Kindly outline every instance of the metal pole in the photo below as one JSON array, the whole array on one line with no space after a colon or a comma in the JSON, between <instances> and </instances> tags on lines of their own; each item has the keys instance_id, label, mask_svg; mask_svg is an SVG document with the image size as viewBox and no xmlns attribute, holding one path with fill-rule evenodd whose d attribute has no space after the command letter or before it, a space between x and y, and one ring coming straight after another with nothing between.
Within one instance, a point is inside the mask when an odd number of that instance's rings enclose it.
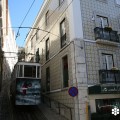
<instances>
[{"instance_id":1,"label":"metal pole","mask_svg":"<svg viewBox=\"0 0 120 120\"><path fill-rule=\"evenodd\" d=\"M72 120L72 109L70 107L70 112L71 120Z\"/></svg>"}]
</instances>

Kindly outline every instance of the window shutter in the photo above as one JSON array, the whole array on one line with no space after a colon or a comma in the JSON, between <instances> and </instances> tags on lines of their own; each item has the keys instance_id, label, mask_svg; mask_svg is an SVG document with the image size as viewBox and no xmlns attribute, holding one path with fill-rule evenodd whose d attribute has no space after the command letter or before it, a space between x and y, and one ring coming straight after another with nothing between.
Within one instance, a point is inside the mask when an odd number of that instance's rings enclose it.
<instances>
[{"instance_id":1,"label":"window shutter","mask_svg":"<svg viewBox=\"0 0 120 120\"><path fill-rule=\"evenodd\" d=\"M107 66L109 70L113 67L113 60L111 55L107 55Z\"/></svg>"},{"instance_id":2,"label":"window shutter","mask_svg":"<svg viewBox=\"0 0 120 120\"><path fill-rule=\"evenodd\" d=\"M101 22L99 18L99 16L97 16L96 19L96 27L101 27Z\"/></svg>"},{"instance_id":3,"label":"window shutter","mask_svg":"<svg viewBox=\"0 0 120 120\"><path fill-rule=\"evenodd\" d=\"M103 60L102 65L102 69L106 69L105 70L107 69L106 56L104 55L102 55L102 62Z\"/></svg>"}]
</instances>

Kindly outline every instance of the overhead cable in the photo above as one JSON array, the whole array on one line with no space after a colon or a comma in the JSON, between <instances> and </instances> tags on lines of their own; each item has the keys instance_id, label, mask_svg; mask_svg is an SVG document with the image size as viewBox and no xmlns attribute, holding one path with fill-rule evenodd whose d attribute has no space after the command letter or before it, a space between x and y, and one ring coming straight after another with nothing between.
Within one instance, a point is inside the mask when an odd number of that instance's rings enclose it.
<instances>
[{"instance_id":1,"label":"overhead cable","mask_svg":"<svg viewBox=\"0 0 120 120\"><path fill-rule=\"evenodd\" d=\"M24 22L31 9L35 1L36 0L34 0L31 5L26 14L21 23L16 36L15 41L19 35L20 28Z\"/></svg>"}]
</instances>

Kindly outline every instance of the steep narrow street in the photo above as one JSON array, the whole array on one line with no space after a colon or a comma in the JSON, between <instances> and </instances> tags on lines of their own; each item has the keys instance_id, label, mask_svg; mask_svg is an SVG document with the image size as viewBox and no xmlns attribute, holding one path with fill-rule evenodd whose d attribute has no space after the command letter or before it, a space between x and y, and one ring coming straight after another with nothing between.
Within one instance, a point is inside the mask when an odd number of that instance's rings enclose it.
<instances>
[{"instance_id":1,"label":"steep narrow street","mask_svg":"<svg viewBox=\"0 0 120 120\"><path fill-rule=\"evenodd\" d=\"M3 83L3 86L2 91L0 95L0 120L47 120L47 118L45 116L40 110L37 106L17 106L17 107L11 104L12 103L9 98L9 85L7 83Z\"/></svg>"},{"instance_id":2,"label":"steep narrow street","mask_svg":"<svg viewBox=\"0 0 120 120\"><path fill-rule=\"evenodd\" d=\"M10 105L11 107L8 95L8 92L7 92L9 88L9 85L4 83L3 82L2 92L1 90L0 97L0 120L12 120L12 116L11 112L12 113L11 109Z\"/></svg>"},{"instance_id":3,"label":"steep narrow street","mask_svg":"<svg viewBox=\"0 0 120 120\"><path fill-rule=\"evenodd\" d=\"M12 103L9 98L9 84L7 83L3 83L3 86L2 91L0 95L0 120L66 120L66 119L58 114L46 105L42 103L40 104L42 105L36 106L16 106L12 105Z\"/></svg>"},{"instance_id":4,"label":"steep narrow street","mask_svg":"<svg viewBox=\"0 0 120 120\"><path fill-rule=\"evenodd\" d=\"M29 106L27 107L21 106L17 107L14 107L13 118L15 120L47 120L47 119L43 113L42 113L38 107L34 106Z\"/></svg>"}]
</instances>

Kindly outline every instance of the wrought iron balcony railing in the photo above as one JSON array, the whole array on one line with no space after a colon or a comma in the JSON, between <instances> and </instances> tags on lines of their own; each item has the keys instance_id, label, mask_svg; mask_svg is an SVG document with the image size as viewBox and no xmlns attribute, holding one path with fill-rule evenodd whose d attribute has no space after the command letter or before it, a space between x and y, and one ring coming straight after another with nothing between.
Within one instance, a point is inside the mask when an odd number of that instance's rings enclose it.
<instances>
[{"instance_id":1,"label":"wrought iron balcony railing","mask_svg":"<svg viewBox=\"0 0 120 120\"><path fill-rule=\"evenodd\" d=\"M120 70L99 70L99 76L100 82L101 84L110 83L120 84Z\"/></svg>"},{"instance_id":2,"label":"wrought iron balcony railing","mask_svg":"<svg viewBox=\"0 0 120 120\"><path fill-rule=\"evenodd\" d=\"M95 40L100 39L102 39L114 42L120 42L119 39L119 35L118 37L117 31L112 31L114 30L108 31L103 28L96 27L95 29L94 27L95 39Z\"/></svg>"}]
</instances>

